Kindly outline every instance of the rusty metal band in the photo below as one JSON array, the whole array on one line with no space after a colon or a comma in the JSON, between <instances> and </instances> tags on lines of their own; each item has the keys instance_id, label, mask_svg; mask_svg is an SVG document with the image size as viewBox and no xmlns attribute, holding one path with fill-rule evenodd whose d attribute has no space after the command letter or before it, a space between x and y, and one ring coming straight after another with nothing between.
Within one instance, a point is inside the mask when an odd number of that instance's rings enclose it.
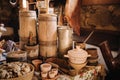
<instances>
[{"instance_id":1,"label":"rusty metal band","mask_svg":"<svg viewBox=\"0 0 120 80\"><path fill-rule=\"evenodd\" d=\"M39 17L39 19L37 20L42 21L57 21L57 18L55 17Z\"/></svg>"},{"instance_id":2,"label":"rusty metal band","mask_svg":"<svg viewBox=\"0 0 120 80\"><path fill-rule=\"evenodd\" d=\"M26 41L28 41L28 37L20 37L20 41L28 42ZM36 37L33 37L33 41L36 41Z\"/></svg>"},{"instance_id":3,"label":"rusty metal band","mask_svg":"<svg viewBox=\"0 0 120 80\"><path fill-rule=\"evenodd\" d=\"M37 19L40 21L57 21L57 19L53 19L47 18L46 19L44 18L42 19Z\"/></svg>"},{"instance_id":4,"label":"rusty metal band","mask_svg":"<svg viewBox=\"0 0 120 80\"><path fill-rule=\"evenodd\" d=\"M43 46L52 46L57 45L57 40L53 41L40 41L39 44Z\"/></svg>"}]
</instances>

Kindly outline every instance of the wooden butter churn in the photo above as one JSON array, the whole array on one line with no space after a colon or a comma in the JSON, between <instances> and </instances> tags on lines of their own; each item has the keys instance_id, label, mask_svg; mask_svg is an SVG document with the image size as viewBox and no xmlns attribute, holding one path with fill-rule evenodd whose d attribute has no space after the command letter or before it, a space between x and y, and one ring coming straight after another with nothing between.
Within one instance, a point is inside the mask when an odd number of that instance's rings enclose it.
<instances>
[{"instance_id":1,"label":"wooden butter churn","mask_svg":"<svg viewBox=\"0 0 120 80\"><path fill-rule=\"evenodd\" d=\"M20 27L19 31L20 41L20 48L23 49L24 49L24 45L27 44L29 39L30 33L32 33L32 35L34 43L36 43L36 12L34 11L19 11L19 15Z\"/></svg>"},{"instance_id":2,"label":"wooden butter churn","mask_svg":"<svg viewBox=\"0 0 120 80\"><path fill-rule=\"evenodd\" d=\"M54 14L39 14L39 22L38 33L40 48L39 47L40 53L40 55L44 57L53 57L57 56L56 52L57 54L57 16Z\"/></svg>"}]
</instances>

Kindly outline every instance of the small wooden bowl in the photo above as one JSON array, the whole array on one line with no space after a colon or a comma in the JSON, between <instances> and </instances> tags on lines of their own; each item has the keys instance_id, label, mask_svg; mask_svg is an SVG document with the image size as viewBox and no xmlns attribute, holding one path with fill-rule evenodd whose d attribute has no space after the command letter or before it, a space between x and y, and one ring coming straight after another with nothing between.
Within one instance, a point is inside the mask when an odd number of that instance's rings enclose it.
<instances>
[{"instance_id":1,"label":"small wooden bowl","mask_svg":"<svg viewBox=\"0 0 120 80\"><path fill-rule=\"evenodd\" d=\"M35 67L35 71L39 71L41 69L39 67L42 62L41 60L37 59L33 60L32 59L32 63Z\"/></svg>"}]
</instances>

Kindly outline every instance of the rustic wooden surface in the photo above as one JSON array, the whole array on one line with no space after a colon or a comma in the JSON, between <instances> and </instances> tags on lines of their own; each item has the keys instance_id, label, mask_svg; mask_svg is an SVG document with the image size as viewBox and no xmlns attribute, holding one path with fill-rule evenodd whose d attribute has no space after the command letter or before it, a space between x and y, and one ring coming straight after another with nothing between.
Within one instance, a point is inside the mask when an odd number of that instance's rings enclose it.
<instances>
[{"instance_id":1,"label":"rustic wooden surface","mask_svg":"<svg viewBox=\"0 0 120 80\"><path fill-rule=\"evenodd\" d=\"M114 4L112 3L116 4L120 3L120 0L82 0L82 5L88 5L101 4Z\"/></svg>"}]
</instances>

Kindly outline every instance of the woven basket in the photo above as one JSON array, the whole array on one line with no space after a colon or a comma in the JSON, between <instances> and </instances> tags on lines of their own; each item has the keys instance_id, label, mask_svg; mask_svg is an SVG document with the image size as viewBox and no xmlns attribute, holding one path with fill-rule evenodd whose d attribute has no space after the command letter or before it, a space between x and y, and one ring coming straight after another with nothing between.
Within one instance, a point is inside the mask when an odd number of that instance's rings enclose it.
<instances>
[{"instance_id":1,"label":"woven basket","mask_svg":"<svg viewBox=\"0 0 120 80\"><path fill-rule=\"evenodd\" d=\"M31 72L29 72L29 73L19 77L7 79L0 79L1 80L32 80L33 75L34 71L34 66L31 64L29 64L30 68L31 68Z\"/></svg>"}]
</instances>

